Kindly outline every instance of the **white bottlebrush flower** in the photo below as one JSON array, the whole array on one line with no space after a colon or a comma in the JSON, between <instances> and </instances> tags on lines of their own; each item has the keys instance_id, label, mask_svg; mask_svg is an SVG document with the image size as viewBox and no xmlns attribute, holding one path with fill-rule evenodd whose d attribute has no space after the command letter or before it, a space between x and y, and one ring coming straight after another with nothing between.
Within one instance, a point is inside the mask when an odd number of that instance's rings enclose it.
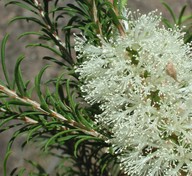
<instances>
[{"instance_id":1,"label":"white bottlebrush flower","mask_svg":"<svg viewBox=\"0 0 192 176\"><path fill-rule=\"evenodd\" d=\"M184 44L183 39L183 34L178 29L172 30L168 30L160 25L161 18L153 12L146 15L142 15L136 19L133 18L126 23L126 35L123 37L119 35L108 41L101 39L101 46L94 46L84 39L76 38L76 49L79 53L78 57L85 61L75 70L80 74L80 78L84 83L81 88L85 95L85 99L89 104L99 103L102 113L96 116L96 120L99 125L106 127L114 135L109 141L119 155L119 159L121 163L121 167L128 175L135 176L167 176L192 175L192 63L189 45Z\"/></svg>"}]
</instances>

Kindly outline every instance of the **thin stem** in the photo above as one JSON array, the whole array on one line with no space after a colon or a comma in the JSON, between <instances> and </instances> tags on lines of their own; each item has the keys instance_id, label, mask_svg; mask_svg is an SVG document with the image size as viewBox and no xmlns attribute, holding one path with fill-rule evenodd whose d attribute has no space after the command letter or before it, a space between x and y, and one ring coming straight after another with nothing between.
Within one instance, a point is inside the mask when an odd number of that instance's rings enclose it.
<instances>
[{"instance_id":1,"label":"thin stem","mask_svg":"<svg viewBox=\"0 0 192 176\"><path fill-rule=\"evenodd\" d=\"M112 9L117 17L119 16L119 11L116 4L115 4L114 0L108 0L112 5ZM119 20L118 20L119 22L120 23L116 26L121 36L125 36L125 32L121 21Z\"/></svg>"},{"instance_id":2,"label":"thin stem","mask_svg":"<svg viewBox=\"0 0 192 176\"><path fill-rule=\"evenodd\" d=\"M37 124L39 122L29 117L25 116L21 119L19 120L22 120L27 123L33 124ZM8 115L9 111L8 113L7 110L3 108L0 108L0 112L7 113ZM13 113L18 114L17 112L13 112Z\"/></svg>"},{"instance_id":3,"label":"thin stem","mask_svg":"<svg viewBox=\"0 0 192 176\"><path fill-rule=\"evenodd\" d=\"M121 21L119 19L119 25L118 23L117 28L121 36L125 36L125 32ZM113 9L117 17L119 16L119 10L118 9L114 7Z\"/></svg>"},{"instance_id":4,"label":"thin stem","mask_svg":"<svg viewBox=\"0 0 192 176\"><path fill-rule=\"evenodd\" d=\"M92 0L92 13L95 24L98 26L97 33L98 35L99 33L102 37L103 34L102 33L102 28L98 18L98 13L97 8L95 2L95 0Z\"/></svg>"},{"instance_id":5,"label":"thin stem","mask_svg":"<svg viewBox=\"0 0 192 176\"><path fill-rule=\"evenodd\" d=\"M65 46L65 42L64 44L61 39L59 37L57 33L57 32L52 25L50 20L47 14L47 17L46 15L39 0L33 0L34 4L37 8L39 11L39 13L41 17L45 23L46 25L46 29L50 32L52 36L55 40L56 41L55 43L59 48L60 51L64 57L64 58L69 64L73 64L73 59L67 50ZM48 17L48 21L47 19Z\"/></svg>"}]
</instances>

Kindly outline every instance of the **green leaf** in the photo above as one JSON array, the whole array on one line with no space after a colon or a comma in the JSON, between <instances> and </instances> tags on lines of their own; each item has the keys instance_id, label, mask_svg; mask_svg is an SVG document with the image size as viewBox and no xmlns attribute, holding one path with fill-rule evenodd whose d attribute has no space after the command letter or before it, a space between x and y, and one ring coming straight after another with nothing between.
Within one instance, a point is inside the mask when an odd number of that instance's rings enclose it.
<instances>
[{"instance_id":1,"label":"green leaf","mask_svg":"<svg viewBox=\"0 0 192 176\"><path fill-rule=\"evenodd\" d=\"M25 111L23 112L22 112L21 116L28 116L35 115L35 117L37 117L35 120L39 120L38 117L36 116L41 115L45 115L41 112L35 111Z\"/></svg>"},{"instance_id":2,"label":"green leaf","mask_svg":"<svg viewBox=\"0 0 192 176\"><path fill-rule=\"evenodd\" d=\"M67 50L62 42L59 38L54 35L53 36L53 31L51 31L45 28L42 28L42 30L50 39L51 40L53 41L55 45L59 48L60 53L60 57L62 58L70 64L70 65L73 64L73 60L70 54Z\"/></svg>"},{"instance_id":3,"label":"green leaf","mask_svg":"<svg viewBox=\"0 0 192 176\"><path fill-rule=\"evenodd\" d=\"M19 20L26 20L27 22L32 21L38 24L43 27L45 27L47 26L38 19L34 17L27 17L19 16L17 17L16 17L12 19L11 19L9 23L12 23Z\"/></svg>"},{"instance_id":4,"label":"green leaf","mask_svg":"<svg viewBox=\"0 0 192 176\"><path fill-rule=\"evenodd\" d=\"M72 4L70 4L66 5L72 9L76 10L78 13L78 14L85 15L87 14L85 13L87 12L83 11L84 10Z\"/></svg>"},{"instance_id":5,"label":"green leaf","mask_svg":"<svg viewBox=\"0 0 192 176\"><path fill-rule=\"evenodd\" d=\"M85 135L78 135L77 139L78 138L81 138L75 143L74 150L74 156L77 157L78 148L81 143L87 140L93 140L100 141L102 140L96 137Z\"/></svg>"},{"instance_id":6,"label":"green leaf","mask_svg":"<svg viewBox=\"0 0 192 176\"><path fill-rule=\"evenodd\" d=\"M177 21L175 15L173 11L167 3L163 2L162 3L169 12L170 13L175 24L177 24Z\"/></svg>"},{"instance_id":7,"label":"green leaf","mask_svg":"<svg viewBox=\"0 0 192 176\"><path fill-rule=\"evenodd\" d=\"M179 26L181 26L182 21L183 17L185 11L187 6L185 4L182 8L180 13L179 16L177 24Z\"/></svg>"},{"instance_id":8,"label":"green leaf","mask_svg":"<svg viewBox=\"0 0 192 176\"><path fill-rule=\"evenodd\" d=\"M5 117L7 118L3 120L0 122L0 128L3 127L1 126L12 120L18 117L18 115L13 115L9 117Z\"/></svg>"},{"instance_id":9,"label":"green leaf","mask_svg":"<svg viewBox=\"0 0 192 176\"><path fill-rule=\"evenodd\" d=\"M9 152L6 152L6 156L5 157L3 166L4 176L7 176L7 161L9 157L12 152L11 151L7 151Z\"/></svg>"},{"instance_id":10,"label":"green leaf","mask_svg":"<svg viewBox=\"0 0 192 176\"><path fill-rule=\"evenodd\" d=\"M73 135L75 134L71 135L68 135L64 137L61 137L57 139L58 142L64 144L65 142L78 136L79 135Z\"/></svg>"},{"instance_id":11,"label":"green leaf","mask_svg":"<svg viewBox=\"0 0 192 176\"><path fill-rule=\"evenodd\" d=\"M7 105L11 105L24 106L30 106L32 105L26 102L22 102L18 100L11 100L5 103L9 104Z\"/></svg>"},{"instance_id":12,"label":"green leaf","mask_svg":"<svg viewBox=\"0 0 192 176\"><path fill-rule=\"evenodd\" d=\"M11 88L12 87L8 76L8 73L5 62L5 48L7 41L9 37L9 36L10 35L6 34L2 41L1 48L1 62L4 75L9 88Z\"/></svg>"},{"instance_id":13,"label":"green leaf","mask_svg":"<svg viewBox=\"0 0 192 176\"><path fill-rule=\"evenodd\" d=\"M24 58L23 54L22 56L20 56L17 60L15 67L14 73L15 77L15 82L17 86L19 92L22 97L27 96L27 92L26 91L27 89L23 80L22 74L20 69L20 65L22 61Z\"/></svg>"},{"instance_id":14,"label":"green leaf","mask_svg":"<svg viewBox=\"0 0 192 176\"><path fill-rule=\"evenodd\" d=\"M125 7L127 5L128 1L129 0L120 0L120 3L121 9Z\"/></svg>"},{"instance_id":15,"label":"green leaf","mask_svg":"<svg viewBox=\"0 0 192 176\"><path fill-rule=\"evenodd\" d=\"M165 18L162 19L163 23L168 27L166 28L173 28L173 25L169 22L170 21Z\"/></svg>"},{"instance_id":16,"label":"green leaf","mask_svg":"<svg viewBox=\"0 0 192 176\"><path fill-rule=\"evenodd\" d=\"M38 9L37 8L33 2L34 1L28 0L22 0L27 4L28 4L34 8L34 9ZM10 2L11 2L11 1L10 0ZM16 1L15 0L15 2L16 2ZM8 3L9 3L9 2L8 1Z\"/></svg>"},{"instance_id":17,"label":"green leaf","mask_svg":"<svg viewBox=\"0 0 192 176\"><path fill-rule=\"evenodd\" d=\"M27 169L23 168L19 170L18 176L23 176L23 175L26 170Z\"/></svg>"},{"instance_id":18,"label":"green leaf","mask_svg":"<svg viewBox=\"0 0 192 176\"><path fill-rule=\"evenodd\" d=\"M22 134L26 132L28 132L28 130L31 125L26 125L22 127L16 131L14 133L9 141L7 148L7 151L10 151L13 144L14 140Z\"/></svg>"},{"instance_id":19,"label":"green leaf","mask_svg":"<svg viewBox=\"0 0 192 176\"><path fill-rule=\"evenodd\" d=\"M38 174L37 174L33 172L33 174L31 171L31 176L36 176L34 175L39 176L48 176L48 175L43 167L39 164L33 161L29 160L24 159L26 160L25 161L32 165L37 171L38 169Z\"/></svg>"},{"instance_id":20,"label":"green leaf","mask_svg":"<svg viewBox=\"0 0 192 176\"><path fill-rule=\"evenodd\" d=\"M111 160L110 154L104 154L100 160L99 163L102 167L101 170L102 174Z\"/></svg>"},{"instance_id":21,"label":"green leaf","mask_svg":"<svg viewBox=\"0 0 192 176\"><path fill-rule=\"evenodd\" d=\"M187 43L191 41L192 41L192 34L188 36L185 38L185 43Z\"/></svg>"},{"instance_id":22,"label":"green leaf","mask_svg":"<svg viewBox=\"0 0 192 176\"><path fill-rule=\"evenodd\" d=\"M119 21L119 19L115 13L113 9L109 9L109 15L111 18L113 22L116 27L120 25L121 25Z\"/></svg>"},{"instance_id":23,"label":"green leaf","mask_svg":"<svg viewBox=\"0 0 192 176\"><path fill-rule=\"evenodd\" d=\"M50 112L50 109L45 100L41 91L41 79L43 75L43 74L45 71L49 66L50 65L47 65L42 69L41 70L39 73L35 78L35 86L37 93L38 96L41 102L41 107L47 111Z\"/></svg>"},{"instance_id":24,"label":"green leaf","mask_svg":"<svg viewBox=\"0 0 192 176\"><path fill-rule=\"evenodd\" d=\"M62 54L57 50L52 47L49 46L44 44L38 43L34 44L29 44L25 47L42 47L47 49L51 51L57 55L61 57L62 57Z\"/></svg>"},{"instance_id":25,"label":"green leaf","mask_svg":"<svg viewBox=\"0 0 192 176\"><path fill-rule=\"evenodd\" d=\"M16 1L11 1L5 4L7 5L4 6L12 5L16 5L22 8L32 12L36 14L37 14L36 10L35 12L34 9L27 5L23 3Z\"/></svg>"},{"instance_id":26,"label":"green leaf","mask_svg":"<svg viewBox=\"0 0 192 176\"><path fill-rule=\"evenodd\" d=\"M20 168L22 169L19 169L17 176L23 176L23 175L26 170L25 168ZM19 168L15 168L11 173L11 174L9 175L14 176L14 174L18 169Z\"/></svg>"},{"instance_id":27,"label":"green leaf","mask_svg":"<svg viewBox=\"0 0 192 176\"><path fill-rule=\"evenodd\" d=\"M48 56L44 56L43 59L48 60L57 64L61 66L65 66L66 65L62 62L52 57Z\"/></svg>"},{"instance_id":28,"label":"green leaf","mask_svg":"<svg viewBox=\"0 0 192 176\"><path fill-rule=\"evenodd\" d=\"M64 73L63 73L57 78L56 83L56 89L55 94L56 100L57 100L60 107L63 111L67 112L71 109L65 104L64 103L64 98L65 100L63 89L62 84L59 83L61 82L63 75L64 77Z\"/></svg>"},{"instance_id":29,"label":"green leaf","mask_svg":"<svg viewBox=\"0 0 192 176\"><path fill-rule=\"evenodd\" d=\"M39 36L44 35L42 33L38 32L25 32L23 33L17 38L20 39L25 36L31 35L35 35Z\"/></svg>"},{"instance_id":30,"label":"green leaf","mask_svg":"<svg viewBox=\"0 0 192 176\"><path fill-rule=\"evenodd\" d=\"M68 22L66 26L66 28L62 28L65 30L65 39L66 47L71 55L71 46L70 42L71 36L70 38L71 28L73 25L72 26L73 22L77 19L77 17L75 14Z\"/></svg>"},{"instance_id":31,"label":"green leaf","mask_svg":"<svg viewBox=\"0 0 192 176\"><path fill-rule=\"evenodd\" d=\"M32 138L33 139L32 135L37 131L42 128L42 125L38 124L37 125L33 125L33 127L31 127L29 132L28 133L27 140L25 141L29 142Z\"/></svg>"},{"instance_id":32,"label":"green leaf","mask_svg":"<svg viewBox=\"0 0 192 176\"><path fill-rule=\"evenodd\" d=\"M6 127L1 127L0 129L0 133L1 133L8 130L12 128L18 127L22 125L23 127L23 123L16 123L18 124L8 125L4 126ZM12 119L11 118L11 120L12 120Z\"/></svg>"},{"instance_id":33,"label":"green leaf","mask_svg":"<svg viewBox=\"0 0 192 176\"><path fill-rule=\"evenodd\" d=\"M192 15L184 15L186 16L182 16L182 23L188 20L192 19Z\"/></svg>"},{"instance_id":34,"label":"green leaf","mask_svg":"<svg viewBox=\"0 0 192 176\"><path fill-rule=\"evenodd\" d=\"M113 0L113 4L114 8L118 9L119 0Z\"/></svg>"},{"instance_id":35,"label":"green leaf","mask_svg":"<svg viewBox=\"0 0 192 176\"><path fill-rule=\"evenodd\" d=\"M87 128L92 129L93 127L93 123L90 118L88 119L85 118L84 115L85 117L84 111L85 110L76 108L76 113L78 117L80 123L81 123L87 127Z\"/></svg>"},{"instance_id":36,"label":"green leaf","mask_svg":"<svg viewBox=\"0 0 192 176\"><path fill-rule=\"evenodd\" d=\"M71 130L67 130L59 132L51 137L46 143L44 147L44 148L47 152L49 146L53 144L54 142L55 144L55 140L60 136L66 135L68 132L69 134L75 132L76 131L80 131L77 129L69 129ZM72 138L76 136L72 135L74 136L70 138L62 138L66 140L67 140Z\"/></svg>"},{"instance_id":37,"label":"green leaf","mask_svg":"<svg viewBox=\"0 0 192 176\"><path fill-rule=\"evenodd\" d=\"M68 99L70 108L72 109L75 114L75 110L77 105L73 98L72 94L71 96L70 85L70 80L68 79L66 83L66 85L67 99Z\"/></svg>"}]
</instances>

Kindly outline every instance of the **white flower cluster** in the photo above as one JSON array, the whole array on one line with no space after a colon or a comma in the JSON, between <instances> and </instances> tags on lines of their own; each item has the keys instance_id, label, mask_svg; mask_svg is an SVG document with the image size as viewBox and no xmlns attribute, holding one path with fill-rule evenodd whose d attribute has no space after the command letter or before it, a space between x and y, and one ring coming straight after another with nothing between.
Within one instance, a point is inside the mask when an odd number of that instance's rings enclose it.
<instances>
[{"instance_id":1,"label":"white flower cluster","mask_svg":"<svg viewBox=\"0 0 192 176\"><path fill-rule=\"evenodd\" d=\"M130 176L165 176L192 175L192 63L189 45L184 44L183 39L183 34L178 29L172 30L168 30L160 25L161 17L152 12L147 15L142 15L136 19L129 20L126 24L127 28L125 36L117 36L109 41L101 38L101 46L96 46L92 45L84 39L76 38L76 50L80 53L78 57L85 61L75 70L80 74L80 79L85 83L80 88L85 95L85 99L89 104L99 103L102 113L96 116L97 123L108 129L114 135L109 141L113 146L114 151L120 155L121 168Z\"/></svg>"}]
</instances>

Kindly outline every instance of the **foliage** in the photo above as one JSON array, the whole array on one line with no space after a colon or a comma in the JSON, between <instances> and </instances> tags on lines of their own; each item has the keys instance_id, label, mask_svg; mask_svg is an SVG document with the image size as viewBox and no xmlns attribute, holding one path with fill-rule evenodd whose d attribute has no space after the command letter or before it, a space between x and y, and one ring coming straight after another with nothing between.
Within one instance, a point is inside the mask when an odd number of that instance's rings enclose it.
<instances>
[{"instance_id":1,"label":"foliage","mask_svg":"<svg viewBox=\"0 0 192 176\"><path fill-rule=\"evenodd\" d=\"M163 19L164 24L169 28L175 28L175 26L178 26L182 31L186 33L185 36L185 43L188 43L192 41L191 24L192 17L191 13L190 15L185 15L186 9L187 9L187 5L184 5L181 9L179 14L178 17L176 15L171 7L171 6L164 2L162 2L162 3L167 10L170 14L172 18L172 22L166 18Z\"/></svg>"}]
</instances>

